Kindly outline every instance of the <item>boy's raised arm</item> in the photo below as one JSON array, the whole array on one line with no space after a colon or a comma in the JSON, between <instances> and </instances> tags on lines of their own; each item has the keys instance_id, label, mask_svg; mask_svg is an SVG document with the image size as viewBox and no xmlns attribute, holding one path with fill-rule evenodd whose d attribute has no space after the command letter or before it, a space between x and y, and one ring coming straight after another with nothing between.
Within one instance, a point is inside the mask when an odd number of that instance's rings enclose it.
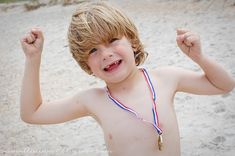
<instances>
[{"instance_id":1,"label":"boy's raised arm","mask_svg":"<svg viewBox=\"0 0 235 156\"><path fill-rule=\"evenodd\" d=\"M191 32L187 30L179 29L177 31L177 43L180 49L189 57L195 62L199 65L204 72L203 74L182 70L178 72L179 83L178 84L178 91L189 92L199 94L219 94L228 92L232 90L235 86L235 80L227 73L223 67L213 60L203 54L202 55L200 40L198 35Z\"/></svg>"},{"instance_id":2,"label":"boy's raised arm","mask_svg":"<svg viewBox=\"0 0 235 156\"><path fill-rule=\"evenodd\" d=\"M40 90L39 79L39 74L41 59L41 55L43 47L43 43L44 39L43 34L40 29L34 28L27 34L21 39L21 42L22 48L25 54L26 59L25 60L25 67L23 80L22 84L20 101L21 105L21 119L27 122L40 105L41 105L42 101Z\"/></svg>"},{"instance_id":3,"label":"boy's raised arm","mask_svg":"<svg viewBox=\"0 0 235 156\"><path fill-rule=\"evenodd\" d=\"M41 55L43 47L43 42L44 40L42 31L38 28L34 28L26 35L21 39L21 45L26 57L24 75L22 84L20 102L21 116L22 120L29 123L38 124L47 124L58 123L73 119L82 116L86 115L87 111L84 105L82 105L83 101L78 103L77 98L82 97L81 95L76 95L60 100L48 103L43 103L40 90L40 84L39 75L40 71Z\"/></svg>"}]
</instances>

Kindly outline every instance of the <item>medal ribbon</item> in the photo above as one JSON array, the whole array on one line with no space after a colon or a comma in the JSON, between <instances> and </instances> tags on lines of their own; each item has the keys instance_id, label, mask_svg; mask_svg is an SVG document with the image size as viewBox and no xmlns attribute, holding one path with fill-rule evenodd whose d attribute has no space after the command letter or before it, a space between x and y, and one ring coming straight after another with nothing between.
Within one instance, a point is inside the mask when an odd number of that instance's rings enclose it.
<instances>
[{"instance_id":1,"label":"medal ribbon","mask_svg":"<svg viewBox=\"0 0 235 156\"><path fill-rule=\"evenodd\" d=\"M156 130L159 135L163 134L162 133L162 130L161 130L159 125L158 116L156 108L156 96L154 88L152 82L151 83L150 78L147 72L143 67L142 69L141 69L144 75L146 81L148 85L148 87L152 95L152 101L153 99L152 107L152 111L153 115L154 123L153 123L142 118L137 112L121 103L121 102L113 97L110 92L107 86L106 89L106 90L108 94L108 97L118 106L122 109L131 113L135 115L137 119L138 119L144 122L151 124Z\"/></svg>"}]
</instances>

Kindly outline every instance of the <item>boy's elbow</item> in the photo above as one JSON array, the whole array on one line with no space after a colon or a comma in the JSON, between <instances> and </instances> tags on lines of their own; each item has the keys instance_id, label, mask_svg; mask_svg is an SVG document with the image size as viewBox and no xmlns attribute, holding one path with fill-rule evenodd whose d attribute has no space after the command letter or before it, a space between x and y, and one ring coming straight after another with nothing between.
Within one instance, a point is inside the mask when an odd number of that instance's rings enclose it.
<instances>
[{"instance_id":1,"label":"boy's elbow","mask_svg":"<svg viewBox=\"0 0 235 156\"><path fill-rule=\"evenodd\" d=\"M46 122L37 118L33 115L25 115L21 114L20 117L22 121L28 124L36 125L49 124L51 123L47 122Z\"/></svg>"},{"instance_id":2,"label":"boy's elbow","mask_svg":"<svg viewBox=\"0 0 235 156\"><path fill-rule=\"evenodd\" d=\"M26 123L29 124L36 125L40 125L42 123L36 122L34 120L30 119L26 119L21 117L21 120Z\"/></svg>"},{"instance_id":3,"label":"boy's elbow","mask_svg":"<svg viewBox=\"0 0 235 156\"><path fill-rule=\"evenodd\" d=\"M28 124L37 124L32 118L32 117L26 115L21 112L20 117L22 121Z\"/></svg>"},{"instance_id":4,"label":"boy's elbow","mask_svg":"<svg viewBox=\"0 0 235 156\"><path fill-rule=\"evenodd\" d=\"M232 79L232 84L228 91L229 92L231 92L235 87L235 79Z\"/></svg>"},{"instance_id":5,"label":"boy's elbow","mask_svg":"<svg viewBox=\"0 0 235 156\"><path fill-rule=\"evenodd\" d=\"M33 123L31 119L30 121L30 119L25 117L21 115L21 120L26 123L29 124L35 124L34 121Z\"/></svg>"},{"instance_id":6,"label":"boy's elbow","mask_svg":"<svg viewBox=\"0 0 235 156\"><path fill-rule=\"evenodd\" d=\"M223 88L224 93L228 93L232 91L233 91L233 90L235 87L235 81L234 81L230 84L232 85L230 85L224 89Z\"/></svg>"},{"instance_id":7,"label":"boy's elbow","mask_svg":"<svg viewBox=\"0 0 235 156\"><path fill-rule=\"evenodd\" d=\"M235 85L234 85L228 89L228 92L234 91L233 90L235 87Z\"/></svg>"},{"instance_id":8,"label":"boy's elbow","mask_svg":"<svg viewBox=\"0 0 235 156\"><path fill-rule=\"evenodd\" d=\"M232 91L233 89L234 88L229 88L225 90L223 90L223 93L226 94Z\"/></svg>"}]
</instances>

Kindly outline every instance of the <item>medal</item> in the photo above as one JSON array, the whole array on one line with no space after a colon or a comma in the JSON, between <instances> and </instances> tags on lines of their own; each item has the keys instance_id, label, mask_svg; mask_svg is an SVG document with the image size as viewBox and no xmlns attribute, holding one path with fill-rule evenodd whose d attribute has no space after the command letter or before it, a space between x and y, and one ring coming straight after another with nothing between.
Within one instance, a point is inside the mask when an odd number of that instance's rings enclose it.
<instances>
[{"instance_id":1,"label":"medal","mask_svg":"<svg viewBox=\"0 0 235 156\"><path fill-rule=\"evenodd\" d=\"M161 133L158 138L158 147L161 152L163 148L163 139Z\"/></svg>"},{"instance_id":2,"label":"medal","mask_svg":"<svg viewBox=\"0 0 235 156\"><path fill-rule=\"evenodd\" d=\"M107 86L106 89L107 94L108 92L108 97L119 107L124 110L130 113L135 115L137 119L141 120L142 121L150 124L154 127L158 134L159 135L158 140L158 147L161 152L163 148L163 144L162 131L160 127L159 121L158 120L158 116L156 106L156 94L152 83L146 70L144 69L142 69L142 71L144 75L146 81L148 85L148 87L152 95L152 108L153 118L154 122L148 121L144 119L134 110L126 106L112 96Z\"/></svg>"}]
</instances>

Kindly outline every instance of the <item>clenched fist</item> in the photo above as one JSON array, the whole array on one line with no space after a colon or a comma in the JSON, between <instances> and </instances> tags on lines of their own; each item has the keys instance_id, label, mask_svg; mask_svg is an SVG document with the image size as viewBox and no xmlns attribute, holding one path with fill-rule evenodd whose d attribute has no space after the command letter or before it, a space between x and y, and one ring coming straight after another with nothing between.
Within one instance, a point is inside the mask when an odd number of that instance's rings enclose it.
<instances>
[{"instance_id":1,"label":"clenched fist","mask_svg":"<svg viewBox=\"0 0 235 156\"><path fill-rule=\"evenodd\" d=\"M42 52L44 39L42 31L38 28L32 28L31 31L22 38L21 41L22 48L25 54L26 58L31 58L40 57Z\"/></svg>"},{"instance_id":2,"label":"clenched fist","mask_svg":"<svg viewBox=\"0 0 235 156\"><path fill-rule=\"evenodd\" d=\"M177 35L176 39L178 46L181 50L183 52L189 57L196 62L202 57L201 46L200 39L199 35L196 34L188 30L184 29L177 29Z\"/></svg>"}]
</instances>

